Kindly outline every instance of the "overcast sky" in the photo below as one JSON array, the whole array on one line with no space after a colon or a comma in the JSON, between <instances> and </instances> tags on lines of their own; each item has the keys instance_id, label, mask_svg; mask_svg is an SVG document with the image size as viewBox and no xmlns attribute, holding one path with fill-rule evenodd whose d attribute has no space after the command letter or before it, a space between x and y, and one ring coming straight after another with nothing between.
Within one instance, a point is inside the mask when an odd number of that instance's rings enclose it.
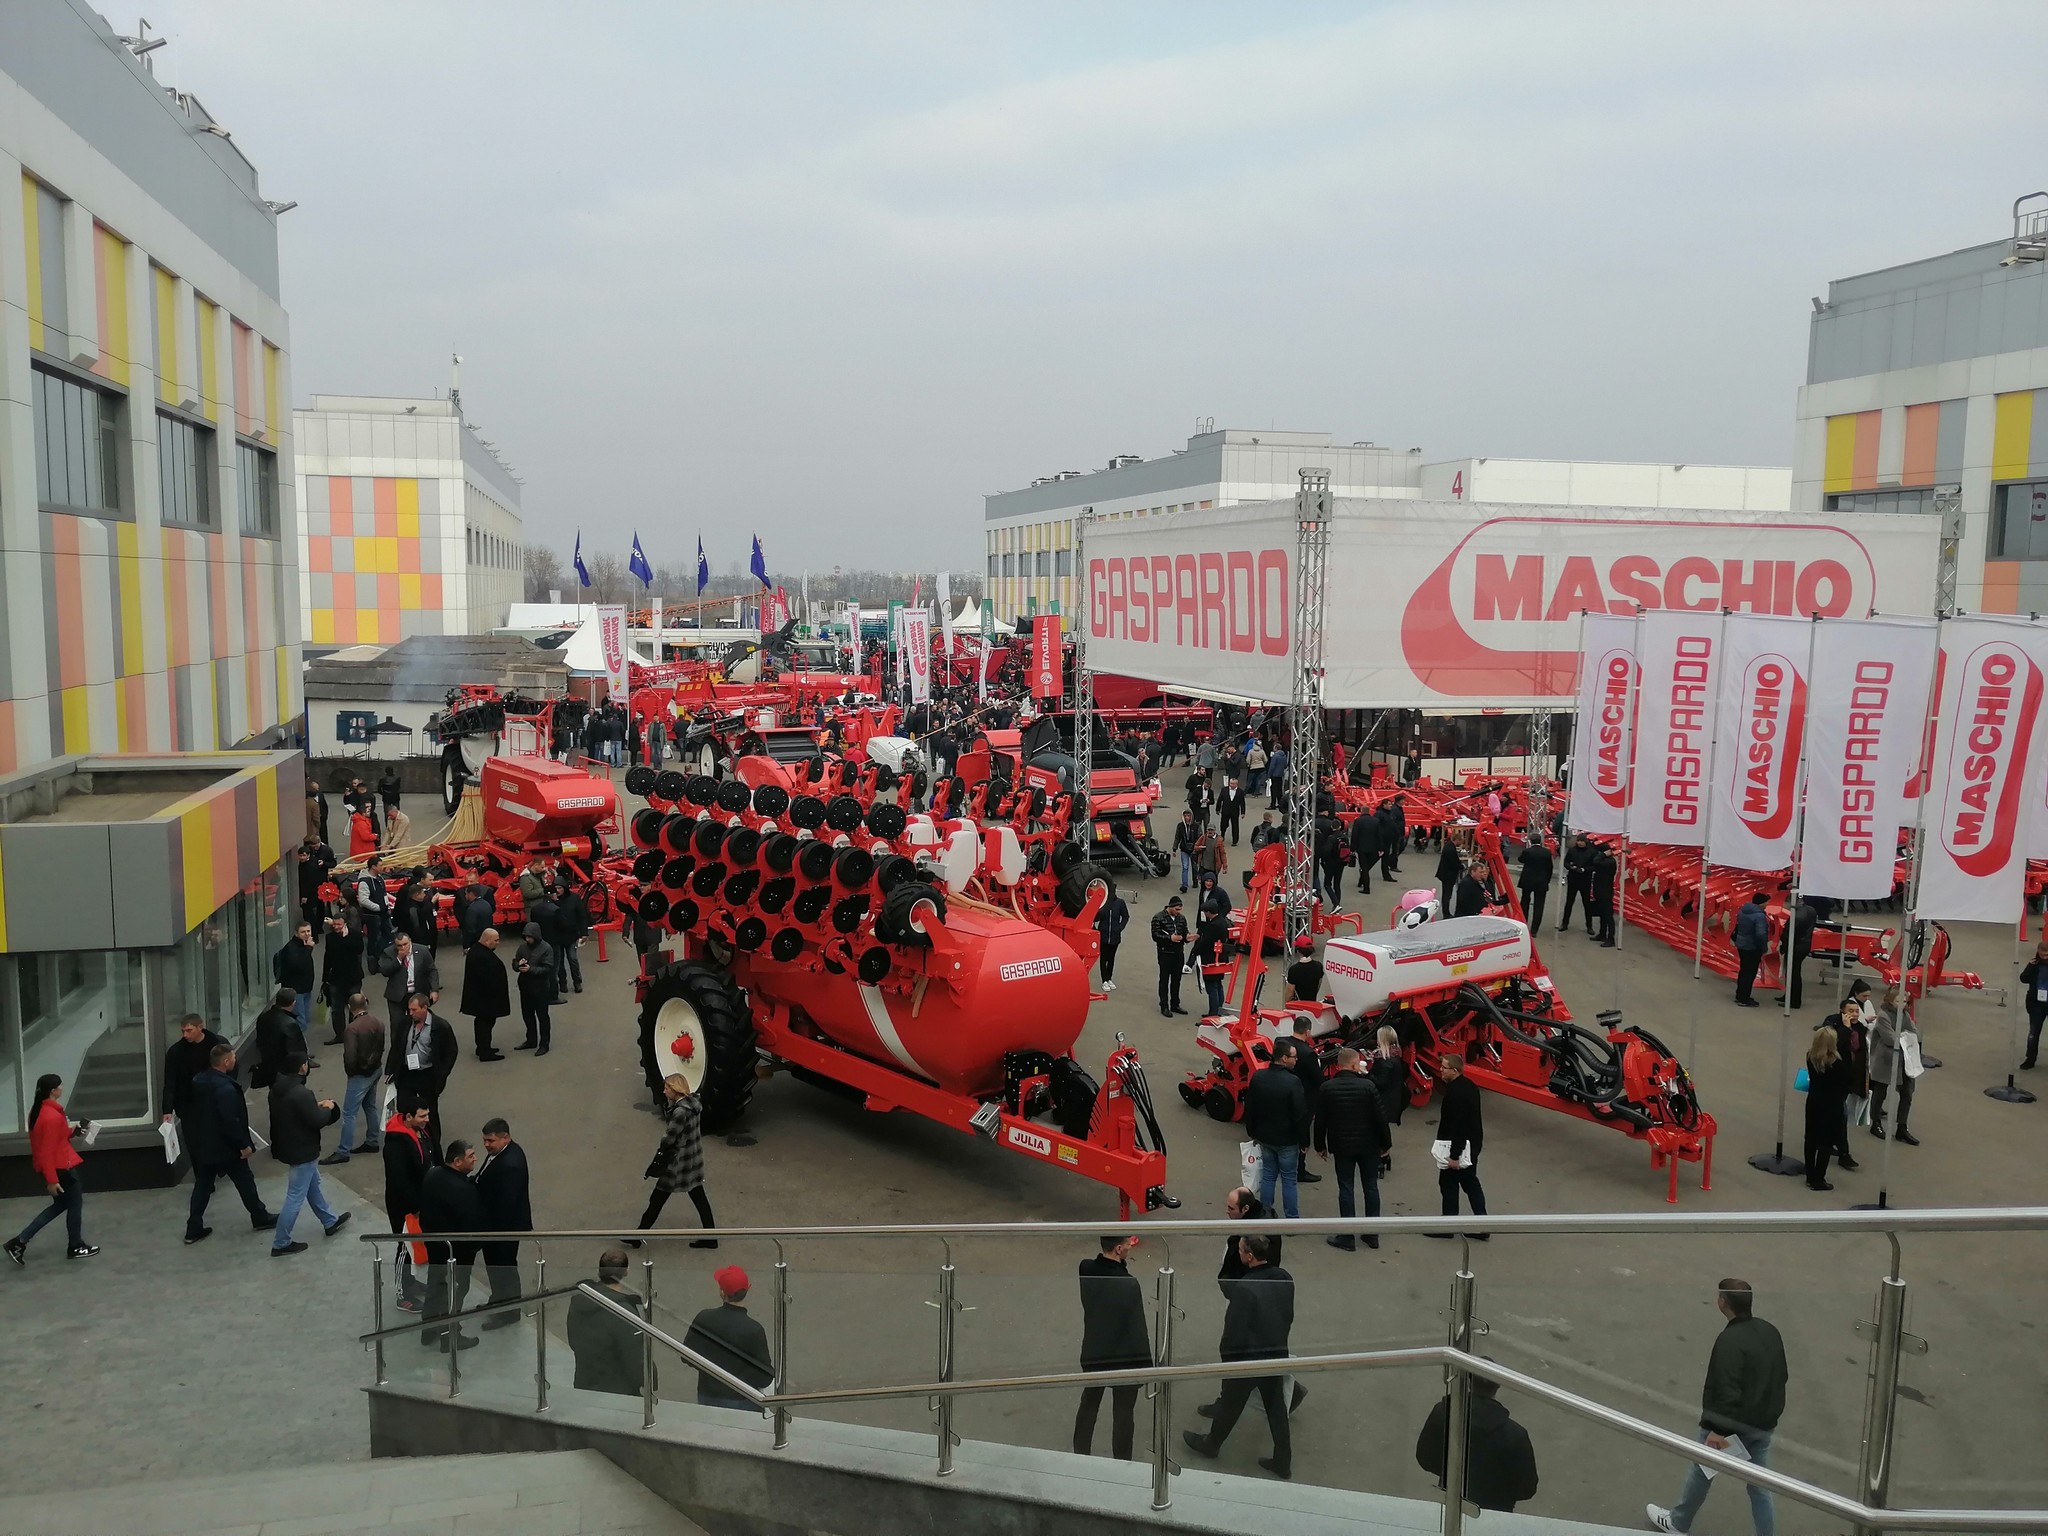
<instances>
[{"instance_id":1,"label":"overcast sky","mask_svg":"<svg viewBox=\"0 0 2048 1536\"><path fill-rule=\"evenodd\" d=\"M1403 5L1134 3L713 5L151 0L159 78L198 94L260 169L266 196L300 201L281 223L296 392L431 393L460 349L467 412L524 477L533 538L622 549L636 527L653 559L682 559L700 532L720 569L759 531L777 571L850 565L979 567L982 494L1181 445L1196 423L1326 430L1445 458L1469 454L1787 465L1811 297L1837 277L2003 236L2012 198L2048 181L2037 112L2048 5Z\"/></svg>"}]
</instances>

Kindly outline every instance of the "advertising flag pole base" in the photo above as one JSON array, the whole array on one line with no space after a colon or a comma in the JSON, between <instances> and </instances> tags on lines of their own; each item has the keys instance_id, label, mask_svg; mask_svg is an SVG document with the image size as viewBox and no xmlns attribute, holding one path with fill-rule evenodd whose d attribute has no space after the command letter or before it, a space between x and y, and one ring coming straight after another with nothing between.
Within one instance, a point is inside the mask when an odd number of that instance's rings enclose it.
<instances>
[{"instance_id":1,"label":"advertising flag pole base","mask_svg":"<svg viewBox=\"0 0 2048 1536\"><path fill-rule=\"evenodd\" d=\"M2036 1102L2035 1094L2017 1085L2013 1074L2008 1074L2005 1084L1984 1090L1985 1096L2003 1102L2021 1104L2028 1104Z\"/></svg>"},{"instance_id":2,"label":"advertising flag pole base","mask_svg":"<svg viewBox=\"0 0 2048 1536\"><path fill-rule=\"evenodd\" d=\"M1752 1155L1748 1160L1750 1166L1764 1173L1785 1176L1803 1176L1807 1168L1802 1160L1787 1156L1781 1142L1772 1153Z\"/></svg>"},{"instance_id":3,"label":"advertising flag pole base","mask_svg":"<svg viewBox=\"0 0 2048 1536\"><path fill-rule=\"evenodd\" d=\"M1892 1209L1888 1204L1888 1191L1881 1188L1876 1203L1860 1203L1849 1206L1850 1210L1885 1210Z\"/></svg>"}]
</instances>

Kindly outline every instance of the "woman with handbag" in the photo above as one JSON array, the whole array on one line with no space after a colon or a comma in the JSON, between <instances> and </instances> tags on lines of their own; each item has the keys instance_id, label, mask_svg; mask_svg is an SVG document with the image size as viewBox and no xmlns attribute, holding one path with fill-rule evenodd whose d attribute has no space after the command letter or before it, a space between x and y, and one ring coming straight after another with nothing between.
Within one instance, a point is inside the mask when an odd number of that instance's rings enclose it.
<instances>
[{"instance_id":1,"label":"woman with handbag","mask_svg":"<svg viewBox=\"0 0 2048 1536\"><path fill-rule=\"evenodd\" d=\"M1829 1162L1843 1133L1845 1104L1850 1085L1850 1066L1842 1059L1836 1027L1825 1023L1815 1030L1806 1057L1807 1093L1803 1149L1808 1189L1821 1192L1834 1189L1826 1177Z\"/></svg>"},{"instance_id":2,"label":"woman with handbag","mask_svg":"<svg viewBox=\"0 0 2048 1536\"><path fill-rule=\"evenodd\" d=\"M1871 1076L1869 1058L1867 1018L1859 994L1853 990L1844 1000L1832 1025L1837 1037L1838 1050L1847 1069L1848 1087L1844 1102L1844 1119L1835 1147L1836 1161L1843 1170L1854 1171L1860 1166L1849 1147L1848 1134L1849 1127L1867 1120Z\"/></svg>"},{"instance_id":3,"label":"woman with handbag","mask_svg":"<svg viewBox=\"0 0 2048 1536\"><path fill-rule=\"evenodd\" d=\"M1901 998L1897 987L1888 988L1871 1033L1870 1070L1872 1079L1870 1133L1882 1140L1887 1134L1884 1121L1888 1090L1895 1083L1898 1093L1896 1126L1891 1133L1900 1144L1919 1146L1919 1139L1911 1134L1908 1124L1916 1080L1922 1068L1919 1035L1910 1009Z\"/></svg>"},{"instance_id":4,"label":"woman with handbag","mask_svg":"<svg viewBox=\"0 0 2048 1536\"><path fill-rule=\"evenodd\" d=\"M679 1190L686 1192L706 1230L715 1228L712 1209L703 1189L704 1164L701 1137L703 1105L680 1073L664 1077L662 1113L666 1122L663 1138L643 1176L657 1181L638 1226L642 1231L651 1229L670 1195ZM717 1249L717 1238L692 1240L690 1248ZM642 1245L638 1239L628 1241L635 1249Z\"/></svg>"}]
</instances>

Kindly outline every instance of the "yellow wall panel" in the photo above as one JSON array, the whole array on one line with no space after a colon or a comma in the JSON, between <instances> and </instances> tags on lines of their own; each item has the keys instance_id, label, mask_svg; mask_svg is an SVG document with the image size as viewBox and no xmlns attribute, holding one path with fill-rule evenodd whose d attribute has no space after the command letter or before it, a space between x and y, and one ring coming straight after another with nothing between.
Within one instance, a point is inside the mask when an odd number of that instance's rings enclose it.
<instances>
[{"instance_id":1,"label":"yellow wall panel","mask_svg":"<svg viewBox=\"0 0 2048 1536\"><path fill-rule=\"evenodd\" d=\"M265 403L265 436L272 445L280 441L280 354L278 349L265 341L262 348L263 383Z\"/></svg>"},{"instance_id":2,"label":"yellow wall panel","mask_svg":"<svg viewBox=\"0 0 2048 1536\"><path fill-rule=\"evenodd\" d=\"M46 349L41 262L41 244L37 184L24 173L21 187L23 206L27 270L27 307L30 346L35 349Z\"/></svg>"},{"instance_id":3,"label":"yellow wall panel","mask_svg":"<svg viewBox=\"0 0 2048 1536\"><path fill-rule=\"evenodd\" d=\"M178 396L179 362L176 347L176 281L172 274L152 265L153 290L153 309L159 377L158 385L159 397L164 403L177 405Z\"/></svg>"},{"instance_id":4,"label":"yellow wall panel","mask_svg":"<svg viewBox=\"0 0 2048 1536\"><path fill-rule=\"evenodd\" d=\"M195 296L197 344L202 412L206 418L217 423L220 419L217 338L216 332L217 312L216 306L203 297Z\"/></svg>"},{"instance_id":5,"label":"yellow wall panel","mask_svg":"<svg viewBox=\"0 0 2048 1536\"><path fill-rule=\"evenodd\" d=\"M1824 467L1824 492L1831 494L1848 492L1852 488L1857 419L1854 414L1830 416L1826 424L1826 441Z\"/></svg>"},{"instance_id":6,"label":"yellow wall panel","mask_svg":"<svg viewBox=\"0 0 2048 1536\"><path fill-rule=\"evenodd\" d=\"M2028 476L2034 405L2034 391L2017 391L1996 396L1992 472L1993 481L2022 479Z\"/></svg>"},{"instance_id":7,"label":"yellow wall panel","mask_svg":"<svg viewBox=\"0 0 2048 1536\"><path fill-rule=\"evenodd\" d=\"M179 820L183 880L185 929L188 933L215 910L214 896L212 819L214 802L208 799L182 814ZM231 797L225 807L227 814L233 814Z\"/></svg>"},{"instance_id":8,"label":"yellow wall panel","mask_svg":"<svg viewBox=\"0 0 2048 1536\"><path fill-rule=\"evenodd\" d=\"M106 376L125 386L129 384L132 353L129 336L126 243L111 231L95 225L100 267L99 280L104 290L104 311L100 344Z\"/></svg>"}]
</instances>

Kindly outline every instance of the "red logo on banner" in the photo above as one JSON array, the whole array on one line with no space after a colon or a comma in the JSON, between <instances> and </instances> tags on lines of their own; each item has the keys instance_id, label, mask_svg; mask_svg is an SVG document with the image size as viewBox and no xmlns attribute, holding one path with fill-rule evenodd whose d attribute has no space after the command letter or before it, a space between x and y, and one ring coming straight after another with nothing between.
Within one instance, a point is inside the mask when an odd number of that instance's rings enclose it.
<instances>
[{"instance_id":1,"label":"red logo on banner","mask_svg":"<svg viewBox=\"0 0 2048 1536\"><path fill-rule=\"evenodd\" d=\"M1057 701L1062 695L1061 634L1061 620L1058 614L1044 614L1034 617L1032 636L1032 693L1037 699Z\"/></svg>"},{"instance_id":2,"label":"red logo on banner","mask_svg":"<svg viewBox=\"0 0 2048 1536\"><path fill-rule=\"evenodd\" d=\"M1593 518L1496 518L1473 530L1411 594L1402 619L1402 655L1419 679L1436 692L1461 696L1572 692L1580 612L1633 615L1638 608L1834 616L1867 613L1875 592L1875 566L1861 541L1839 528L1789 522L1764 529L1753 523L1600 522L1601 537L1623 553L1594 555L1557 553L1557 531L1589 528ZM1626 542L1639 533L1652 534L1667 546L1657 554L1627 551ZM1789 546L1800 548L1800 559L1755 559L1758 549ZM1542 624L1540 647L1529 645L1529 624ZM1670 541L1686 540L1675 555Z\"/></svg>"},{"instance_id":3,"label":"red logo on banner","mask_svg":"<svg viewBox=\"0 0 2048 1536\"><path fill-rule=\"evenodd\" d=\"M1758 839L1771 840L1784 836L1792 821L1807 704L1807 683L1793 663L1781 655L1767 654L1755 657L1746 668L1739 687L1736 753L1732 799L1738 817Z\"/></svg>"},{"instance_id":4,"label":"red logo on banner","mask_svg":"<svg viewBox=\"0 0 2048 1536\"><path fill-rule=\"evenodd\" d=\"M2014 856L2024 798L2024 778L2043 693L2043 673L2024 652L2003 641L1978 647L1965 664L1958 694L1949 769L1948 791L1940 828L1944 844L1960 871L1977 878L1998 873Z\"/></svg>"},{"instance_id":5,"label":"red logo on banner","mask_svg":"<svg viewBox=\"0 0 2048 1536\"><path fill-rule=\"evenodd\" d=\"M1629 745L1635 729L1634 708L1640 699L1633 697L1636 672L1635 660L1628 651L1617 649L1604 653L1594 661L1598 686L1593 757L1593 787L1600 798L1618 811L1625 808L1629 799Z\"/></svg>"}]
</instances>

